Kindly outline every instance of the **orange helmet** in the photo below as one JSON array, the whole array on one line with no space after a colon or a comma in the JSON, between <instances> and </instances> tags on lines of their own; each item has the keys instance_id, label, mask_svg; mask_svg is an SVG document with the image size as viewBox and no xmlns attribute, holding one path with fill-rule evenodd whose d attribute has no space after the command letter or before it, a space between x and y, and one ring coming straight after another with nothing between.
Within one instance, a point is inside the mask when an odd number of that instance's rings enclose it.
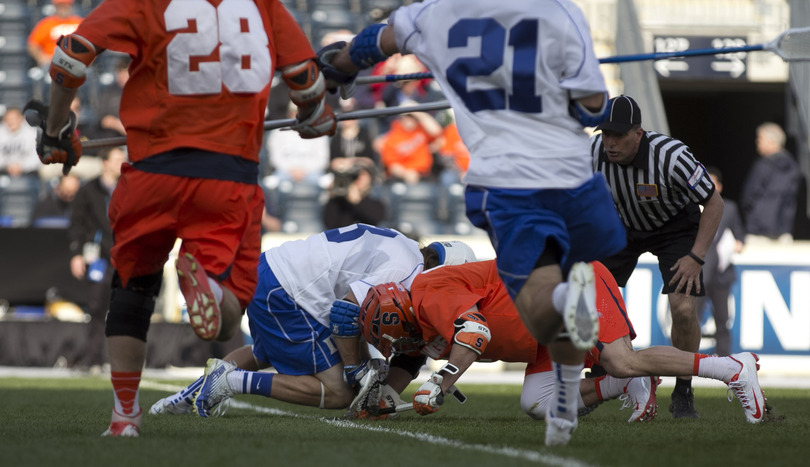
<instances>
[{"instance_id":1,"label":"orange helmet","mask_svg":"<svg viewBox=\"0 0 810 467\"><path fill-rule=\"evenodd\" d=\"M408 354L417 353L425 345L421 331L416 321L408 291L400 284L392 282L378 285L370 289L360 308L359 320L362 328L363 335L367 342L376 348L387 358L394 354Z\"/></svg>"}]
</instances>

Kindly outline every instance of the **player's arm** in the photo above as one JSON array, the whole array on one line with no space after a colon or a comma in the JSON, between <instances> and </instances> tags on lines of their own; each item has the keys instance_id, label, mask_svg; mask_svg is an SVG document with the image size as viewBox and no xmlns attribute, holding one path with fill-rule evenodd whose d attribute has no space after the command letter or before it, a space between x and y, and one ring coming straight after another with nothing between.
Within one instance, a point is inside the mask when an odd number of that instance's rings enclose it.
<instances>
[{"instance_id":1,"label":"player's arm","mask_svg":"<svg viewBox=\"0 0 810 467\"><path fill-rule=\"evenodd\" d=\"M392 55L399 52L392 25L375 24L365 28L348 44L341 42L330 44L318 51L318 61L321 69L327 80L327 87L332 90L339 86L341 90L341 97L347 99L353 95L354 89L354 80L360 70L365 69L385 60Z\"/></svg>"},{"instance_id":2,"label":"player's arm","mask_svg":"<svg viewBox=\"0 0 810 467\"><path fill-rule=\"evenodd\" d=\"M354 294L351 290L347 296L334 302L330 311L330 327L335 345L341 357L347 382L351 386L356 386L368 370L368 360L364 361L360 348L359 306Z\"/></svg>"},{"instance_id":3,"label":"player's arm","mask_svg":"<svg viewBox=\"0 0 810 467\"><path fill-rule=\"evenodd\" d=\"M600 124L610 111L610 101L606 92L599 92L601 93L591 94L575 97L576 93L572 93L572 97L569 111L572 117L578 120L584 127L594 127Z\"/></svg>"},{"instance_id":4,"label":"player's arm","mask_svg":"<svg viewBox=\"0 0 810 467\"><path fill-rule=\"evenodd\" d=\"M433 373L427 382L422 385L413 397L414 408L420 415L426 415L437 411L443 403L444 396L461 376L481 355L485 350L491 338L491 333L484 317L478 310L477 305L473 305L469 310L461 314L454 322L454 336L447 363L438 371Z\"/></svg>"},{"instance_id":5,"label":"player's arm","mask_svg":"<svg viewBox=\"0 0 810 467\"><path fill-rule=\"evenodd\" d=\"M71 34L59 38L50 66L49 72L52 82L50 89L50 104L45 131L48 136L57 137L69 121L70 105L77 93L79 87L85 82L87 69L101 50L85 38L75 34Z\"/></svg>"},{"instance_id":6,"label":"player's arm","mask_svg":"<svg viewBox=\"0 0 810 467\"><path fill-rule=\"evenodd\" d=\"M289 95L291 100L298 108L298 112L296 116L297 122L292 128L299 132L300 136L306 139L335 134L337 121L332 109L324 99L326 88L323 76L315 60L311 59L280 68L282 78L290 89Z\"/></svg>"}]
</instances>

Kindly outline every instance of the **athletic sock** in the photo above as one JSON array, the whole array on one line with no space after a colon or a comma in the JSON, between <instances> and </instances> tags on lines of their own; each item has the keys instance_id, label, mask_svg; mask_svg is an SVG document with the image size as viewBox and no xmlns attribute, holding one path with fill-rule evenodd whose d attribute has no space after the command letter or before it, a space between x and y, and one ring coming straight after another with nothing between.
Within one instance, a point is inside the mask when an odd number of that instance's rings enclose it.
<instances>
[{"instance_id":1,"label":"athletic sock","mask_svg":"<svg viewBox=\"0 0 810 467\"><path fill-rule=\"evenodd\" d=\"M691 379L686 380L680 378L676 378L676 383L673 392L678 392L682 394L688 394L691 390L692 386L691 383Z\"/></svg>"},{"instance_id":2,"label":"athletic sock","mask_svg":"<svg viewBox=\"0 0 810 467\"><path fill-rule=\"evenodd\" d=\"M698 376L720 380L728 383L741 369L741 364L737 361L730 357L717 357L705 355L699 358L697 353L695 363L697 367L696 375Z\"/></svg>"},{"instance_id":3,"label":"athletic sock","mask_svg":"<svg viewBox=\"0 0 810 467\"><path fill-rule=\"evenodd\" d=\"M271 393L273 377L276 373L262 372L242 371L238 370L230 372L227 376L228 384L234 394L258 394L267 397L271 397Z\"/></svg>"},{"instance_id":4,"label":"athletic sock","mask_svg":"<svg viewBox=\"0 0 810 467\"><path fill-rule=\"evenodd\" d=\"M633 378L616 378L609 375L605 375L600 377L595 378L595 385L598 398L603 401L614 399L624 393L624 389L631 380Z\"/></svg>"},{"instance_id":5,"label":"athletic sock","mask_svg":"<svg viewBox=\"0 0 810 467\"><path fill-rule=\"evenodd\" d=\"M199 391L203 383L204 376L201 377L179 392L169 398L171 404L177 407L184 408L188 408L192 405L195 393Z\"/></svg>"},{"instance_id":6,"label":"athletic sock","mask_svg":"<svg viewBox=\"0 0 810 467\"><path fill-rule=\"evenodd\" d=\"M138 400L139 385L141 378L141 372L123 372L111 371L111 381L114 392L114 410L119 414L126 416L136 416L140 411Z\"/></svg>"},{"instance_id":7,"label":"athletic sock","mask_svg":"<svg viewBox=\"0 0 810 467\"><path fill-rule=\"evenodd\" d=\"M555 376L555 398L552 402L551 410L554 417L566 419L572 421L576 420L578 411L578 400L580 376L584 364L572 365L559 364L553 361L553 369Z\"/></svg>"},{"instance_id":8,"label":"athletic sock","mask_svg":"<svg viewBox=\"0 0 810 467\"><path fill-rule=\"evenodd\" d=\"M207 277L210 289L214 296L217 304L221 306L222 302L224 293L220 284L215 280L209 277Z\"/></svg>"},{"instance_id":9,"label":"athletic sock","mask_svg":"<svg viewBox=\"0 0 810 467\"><path fill-rule=\"evenodd\" d=\"M552 303L555 309L558 313L562 314L565 307L567 297L568 289L568 282L563 282L556 285L554 289L552 295Z\"/></svg>"}]
</instances>

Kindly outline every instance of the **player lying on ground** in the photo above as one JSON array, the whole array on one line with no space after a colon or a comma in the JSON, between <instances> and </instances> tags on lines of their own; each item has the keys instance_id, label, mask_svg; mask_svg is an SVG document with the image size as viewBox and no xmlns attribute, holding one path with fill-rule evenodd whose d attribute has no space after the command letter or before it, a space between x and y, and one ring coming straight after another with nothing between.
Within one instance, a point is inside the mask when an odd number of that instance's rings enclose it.
<instances>
[{"instance_id":1,"label":"player lying on ground","mask_svg":"<svg viewBox=\"0 0 810 467\"><path fill-rule=\"evenodd\" d=\"M548 350L533 340L524 327L498 275L494 260L457 266L447 266L424 272L414 279L410 294L401 286L391 283L373 287L361 306L360 323L364 338L387 357L392 356L386 384L381 390L380 407L389 407L402 401L396 397L418 374L427 357L449 361L423 384L413 396L413 408L422 415L436 412L442 406L444 395L474 361L528 362L521 398L521 408L533 418L543 419L554 398L554 377ZM765 400L757 378L758 357L751 353L742 353L727 357L714 357L703 354L685 352L669 346L658 346L636 351L629 342L635 335L628 319L623 299L613 277L601 263L592 262L596 280L596 303L600 313L600 327L597 345L588 352L587 366L599 364L609 373L605 377L583 379L580 383L579 408L604 400L625 396L633 411L629 421L651 420L656 414L656 388L658 376L694 375L724 381L741 402L748 423L758 423L763 418ZM353 406L355 416L364 417L378 413L375 402L370 399Z\"/></svg>"},{"instance_id":2,"label":"player lying on ground","mask_svg":"<svg viewBox=\"0 0 810 467\"><path fill-rule=\"evenodd\" d=\"M206 418L213 410L234 394L258 394L291 403L332 409L347 408L354 397L354 387L368 371L367 361L352 367L343 365L330 329L340 328L344 323L330 322L330 309L353 310L355 317L359 310L355 297L364 297L373 284L392 281L407 287L422 270L442 264L456 264L476 260L472 251L464 242L435 242L420 250L418 244L397 231L363 224L356 224L343 228L325 231L302 240L290 241L264 252L258 268L259 284L247 311L254 346L244 346L221 359L209 359L204 376L176 394L156 401L149 414L183 414L193 411ZM272 365L277 373L257 372Z\"/></svg>"}]
</instances>

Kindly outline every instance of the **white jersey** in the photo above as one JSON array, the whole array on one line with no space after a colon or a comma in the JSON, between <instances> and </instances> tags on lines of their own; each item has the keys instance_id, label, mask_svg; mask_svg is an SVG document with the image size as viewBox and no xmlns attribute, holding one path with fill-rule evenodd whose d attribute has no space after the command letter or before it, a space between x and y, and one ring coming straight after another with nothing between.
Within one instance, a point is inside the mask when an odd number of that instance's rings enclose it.
<instances>
[{"instance_id":1,"label":"white jersey","mask_svg":"<svg viewBox=\"0 0 810 467\"><path fill-rule=\"evenodd\" d=\"M322 324L328 327L331 305L337 299L343 299L352 291L360 304L364 300L370 288L381 283L398 282L409 290L414 277L424 269L423 257L417 242L394 230L361 224L356 224L346 227L325 231L302 240L288 241L265 252L264 257L283 288L293 300Z\"/></svg>"},{"instance_id":2,"label":"white jersey","mask_svg":"<svg viewBox=\"0 0 810 467\"><path fill-rule=\"evenodd\" d=\"M569 0L426 0L397 9L390 19L400 51L415 54L431 72L454 109L460 135L471 154L470 166L464 181L469 184L503 188L576 188L593 176L588 139L581 124L569 114L570 99L607 91L594 53L588 25L581 11Z\"/></svg>"}]
</instances>

